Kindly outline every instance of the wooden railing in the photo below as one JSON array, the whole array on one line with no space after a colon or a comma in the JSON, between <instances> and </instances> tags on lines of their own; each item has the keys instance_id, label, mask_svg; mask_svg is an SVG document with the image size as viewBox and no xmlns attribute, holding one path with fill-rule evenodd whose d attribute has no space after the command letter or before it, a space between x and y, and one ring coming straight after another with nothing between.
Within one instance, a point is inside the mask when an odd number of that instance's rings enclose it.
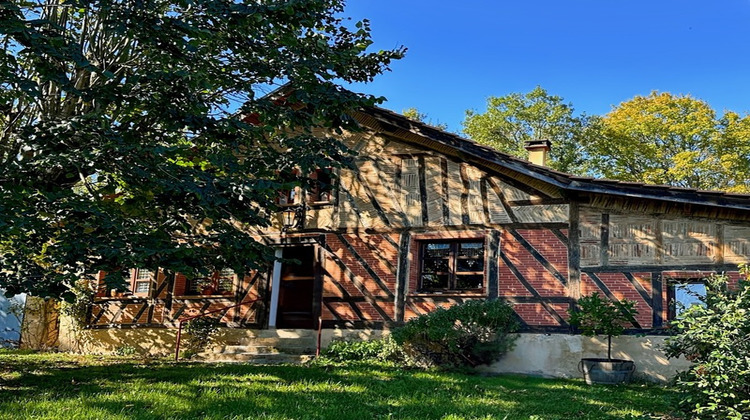
<instances>
[{"instance_id":1,"label":"wooden railing","mask_svg":"<svg viewBox=\"0 0 750 420\"><path fill-rule=\"evenodd\" d=\"M234 305L213 310L196 315L185 318L179 320L178 325L178 330L176 339L175 352L175 361L178 361L179 357L179 352L180 348L182 331L183 327L183 323L197 318L228 310L246 305L252 304L260 299L253 299L253 300L242 302Z\"/></svg>"}]
</instances>

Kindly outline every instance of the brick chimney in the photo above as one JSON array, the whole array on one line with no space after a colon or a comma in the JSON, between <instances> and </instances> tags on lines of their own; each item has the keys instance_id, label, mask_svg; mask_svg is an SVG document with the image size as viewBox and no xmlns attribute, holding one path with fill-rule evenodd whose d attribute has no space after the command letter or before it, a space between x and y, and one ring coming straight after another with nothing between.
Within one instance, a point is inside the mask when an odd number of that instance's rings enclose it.
<instances>
[{"instance_id":1,"label":"brick chimney","mask_svg":"<svg viewBox=\"0 0 750 420\"><path fill-rule=\"evenodd\" d=\"M524 142L524 148L529 151L529 161L534 164L541 166L547 166L548 153L551 149L551 142L548 140L531 140Z\"/></svg>"}]
</instances>

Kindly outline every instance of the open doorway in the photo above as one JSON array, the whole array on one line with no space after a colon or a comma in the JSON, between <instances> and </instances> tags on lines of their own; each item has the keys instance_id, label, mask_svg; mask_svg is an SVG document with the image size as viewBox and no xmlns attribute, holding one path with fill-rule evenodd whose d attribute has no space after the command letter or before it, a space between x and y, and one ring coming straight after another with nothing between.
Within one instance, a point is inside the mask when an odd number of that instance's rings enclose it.
<instances>
[{"instance_id":1,"label":"open doorway","mask_svg":"<svg viewBox=\"0 0 750 420\"><path fill-rule=\"evenodd\" d=\"M280 328L315 328L315 285L317 269L314 246L283 247L282 258L299 260L300 264L282 263L280 271L279 284L278 307L276 315L276 326Z\"/></svg>"}]
</instances>

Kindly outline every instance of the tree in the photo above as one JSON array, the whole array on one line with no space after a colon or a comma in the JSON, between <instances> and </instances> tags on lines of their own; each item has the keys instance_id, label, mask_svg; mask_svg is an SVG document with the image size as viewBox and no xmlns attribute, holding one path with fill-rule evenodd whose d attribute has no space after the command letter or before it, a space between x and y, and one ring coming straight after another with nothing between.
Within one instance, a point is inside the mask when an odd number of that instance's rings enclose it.
<instances>
[{"instance_id":1,"label":"tree","mask_svg":"<svg viewBox=\"0 0 750 420\"><path fill-rule=\"evenodd\" d=\"M671 323L675 334L667 338L665 349L667 357L674 358L683 356L693 363L687 370L676 377L676 385L684 394L681 406L692 413L691 418L706 419L746 419L750 409L750 327L750 286L746 280L750 272L750 266L743 264L738 268L743 277L735 287L725 275L714 275L706 279L706 292L704 296L694 296L700 302L682 310L680 317Z\"/></svg>"},{"instance_id":2,"label":"tree","mask_svg":"<svg viewBox=\"0 0 750 420\"><path fill-rule=\"evenodd\" d=\"M489 97L487 101L487 110L483 113L477 113L471 110L466 110L466 117L462 124L464 133L479 143L491 146L502 152L526 159L529 153L523 147L525 141L546 139L552 142L549 166L560 171L579 174L586 173L586 161L583 147L587 133L588 118L584 116L574 116L574 109L571 104L564 103L561 97L548 94L546 90L538 86L527 94L515 93L500 97Z\"/></svg>"},{"instance_id":3,"label":"tree","mask_svg":"<svg viewBox=\"0 0 750 420\"><path fill-rule=\"evenodd\" d=\"M413 107L402 110L402 115L412 120L425 123L431 126L441 130L445 131L449 128L446 123L433 122L431 118L427 114L420 112L416 107Z\"/></svg>"},{"instance_id":4,"label":"tree","mask_svg":"<svg viewBox=\"0 0 750 420\"><path fill-rule=\"evenodd\" d=\"M70 285L83 276L102 270L115 282L121 270L136 267L199 275L224 267L243 272L263 266L273 258L271 251L247 232L253 227L268 225L278 192L307 179L288 175L340 164L347 156L341 143L317 133L355 127L347 111L379 102L377 98L344 90L336 82L369 82L403 54L404 48L370 53L370 26L366 20L350 25L342 18L343 0L192 0L146 0L135 2L111 0L28 1L0 0L0 269L0 286L10 294L29 292L36 295L71 297ZM275 94L262 94L285 82L294 88Z\"/></svg>"},{"instance_id":5,"label":"tree","mask_svg":"<svg viewBox=\"0 0 750 420\"><path fill-rule=\"evenodd\" d=\"M629 101L623 102L600 120L600 135L591 139L589 151L596 162L597 175L619 180L671 185L690 188L730 190L738 192L748 191L748 181L747 158L750 151L750 120L730 112L721 119L717 119L715 111L705 102L686 95L653 92L648 96L637 96Z\"/></svg>"},{"instance_id":6,"label":"tree","mask_svg":"<svg viewBox=\"0 0 750 420\"><path fill-rule=\"evenodd\" d=\"M636 302L627 300L615 301L600 296L597 291L590 295L582 297L578 300L578 305L581 309L572 307L568 309L570 325L580 328L583 335L589 336L606 335L608 348L607 360L612 361L611 351L612 347L612 337L620 336L625 330L625 326L632 322L639 313L635 307Z\"/></svg>"},{"instance_id":7,"label":"tree","mask_svg":"<svg viewBox=\"0 0 750 420\"><path fill-rule=\"evenodd\" d=\"M726 111L719 122L721 137L719 145L720 164L722 168L722 173L726 175L719 187L728 191L742 193L750 193L750 115L741 116L734 111Z\"/></svg>"}]
</instances>

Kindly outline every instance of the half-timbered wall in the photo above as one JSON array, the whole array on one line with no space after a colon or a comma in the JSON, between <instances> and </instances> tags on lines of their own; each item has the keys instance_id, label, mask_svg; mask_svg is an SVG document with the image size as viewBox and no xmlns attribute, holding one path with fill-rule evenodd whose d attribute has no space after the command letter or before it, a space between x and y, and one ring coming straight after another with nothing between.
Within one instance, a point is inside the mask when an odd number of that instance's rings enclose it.
<instances>
[{"instance_id":1,"label":"half-timbered wall","mask_svg":"<svg viewBox=\"0 0 750 420\"><path fill-rule=\"evenodd\" d=\"M727 272L734 279L738 279L737 264L750 260L750 248L746 245L750 227L726 220L713 220L705 218L689 218L673 213L657 215L641 212L631 212L620 210L582 207L580 213L580 250L581 294L600 293L612 299L627 299L635 301L639 314L632 327L646 329L663 327L667 323L669 306L668 291L671 283L689 279L697 279L715 273Z\"/></svg>"},{"instance_id":2,"label":"half-timbered wall","mask_svg":"<svg viewBox=\"0 0 750 420\"><path fill-rule=\"evenodd\" d=\"M398 231L405 229L431 229L477 227L491 225L557 223L568 223L568 204L558 195L543 193L506 177L491 175L480 168L436 152L407 145L387 136L368 133L352 134L346 143L359 153L355 162L357 170L343 169L339 174L335 204L331 206L317 206L308 209L305 226L309 229L337 230Z\"/></svg>"},{"instance_id":3,"label":"half-timbered wall","mask_svg":"<svg viewBox=\"0 0 750 420\"><path fill-rule=\"evenodd\" d=\"M389 136L370 134L354 134L347 143L360 154L356 162L358 171L344 170L340 172L336 203L329 225L305 225L311 228L334 229L341 233L326 235L322 305L322 315L327 325L365 325L400 322L433 310L439 306L445 307L470 299L502 298L514 303L522 320L531 327L565 327L566 310L570 304L568 285L568 240L567 236L569 205L559 195L549 191L543 192L506 176L495 174L440 153L407 145ZM481 292L455 292L426 293L419 291L419 246L422 241L443 239L472 240L478 239L485 241L486 256L485 281ZM321 210L310 209L313 214Z\"/></svg>"},{"instance_id":4,"label":"half-timbered wall","mask_svg":"<svg viewBox=\"0 0 750 420\"><path fill-rule=\"evenodd\" d=\"M327 325L358 326L381 326L385 323L393 323L396 319L395 298L396 288L396 262L398 258L398 236L390 234L357 234L338 233L326 235L323 254L322 275L323 286L321 316Z\"/></svg>"},{"instance_id":5,"label":"half-timbered wall","mask_svg":"<svg viewBox=\"0 0 750 420\"><path fill-rule=\"evenodd\" d=\"M265 315L265 293L267 289L267 272L255 272L235 281L232 296L186 296L185 291L186 278L179 273L174 276L165 276L163 272L159 272L152 290L148 296L107 297L102 295L96 297L89 313L88 324L93 328L105 328L113 326L124 327L175 327L180 319L214 310L223 310L215 315L228 325L260 327ZM244 302L245 304L232 309L228 308Z\"/></svg>"}]
</instances>

